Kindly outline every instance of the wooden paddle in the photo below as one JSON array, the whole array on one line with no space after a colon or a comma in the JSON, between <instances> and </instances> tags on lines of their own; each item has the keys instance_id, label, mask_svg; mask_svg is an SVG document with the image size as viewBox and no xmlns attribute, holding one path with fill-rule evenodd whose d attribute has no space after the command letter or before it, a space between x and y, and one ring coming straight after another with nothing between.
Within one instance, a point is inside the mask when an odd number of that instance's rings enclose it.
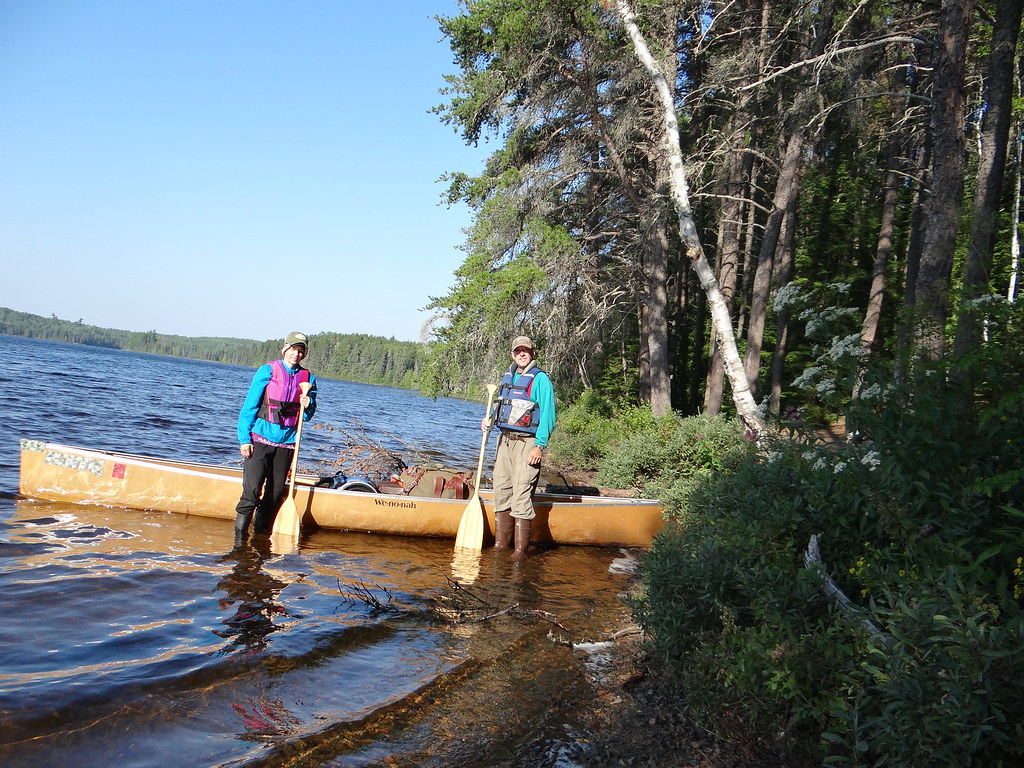
<instances>
[{"instance_id":1,"label":"wooden paddle","mask_svg":"<svg viewBox=\"0 0 1024 768\"><path fill-rule=\"evenodd\" d=\"M477 469L472 496L469 501L461 519L454 547L458 548L481 550L483 545L484 530L485 526L483 508L479 498L479 488L482 474L482 470L489 430L485 430L482 438ZM493 399L497 385L487 385L488 396L486 414L490 415Z\"/></svg>"},{"instance_id":2,"label":"wooden paddle","mask_svg":"<svg viewBox=\"0 0 1024 768\"><path fill-rule=\"evenodd\" d=\"M290 472L288 493L278 512L273 526L272 535L277 536L283 535L295 538L299 537L301 520L294 500L295 492L295 480L304 414L304 406L300 405L296 435ZM302 395L306 395L313 385L308 382L303 382L299 384Z\"/></svg>"}]
</instances>

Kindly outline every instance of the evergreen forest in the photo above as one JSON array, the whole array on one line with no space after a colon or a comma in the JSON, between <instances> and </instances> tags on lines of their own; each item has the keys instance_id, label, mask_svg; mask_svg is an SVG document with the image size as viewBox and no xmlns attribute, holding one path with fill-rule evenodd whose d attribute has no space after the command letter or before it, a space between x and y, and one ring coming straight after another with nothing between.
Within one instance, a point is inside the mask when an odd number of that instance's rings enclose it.
<instances>
[{"instance_id":1,"label":"evergreen forest","mask_svg":"<svg viewBox=\"0 0 1024 768\"><path fill-rule=\"evenodd\" d=\"M687 704L679 713L651 713L650 723L684 717L740 746L755 765L906 766L1017 766L1024 756L1024 497L1024 313L1018 300L1024 95L1020 51L1022 0L474 0L438 22L451 46L455 67L435 113L467 142L494 146L482 172L448 174L447 200L465 202L475 214L450 291L432 299L434 340L421 386L425 392L476 394L507 362L510 337L531 335L563 405L550 447L557 461L593 471L596 484L635 490L665 502L667 525L645 557L633 615ZM629 764L682 765L688 745L664 742L662 754L631 755ZM840 427L841 440L823 440L825 426Z\"/></svg>"},{"instance_id":2,"label":"evergreen forest","mask_svg":"<svg viewBox=\"0 0 1024 768\"><path fill-rule=\"evenodd\" d=\"M988 305L1015 300L1018 286L1022 111L1018 0L975 2L964 0L826 0L822 2L643 0L634 8L640 28L671 90L686 184L684 211L674 199L663 108L620 18L625 0L484 0L465 4L465 14L438 19L457 64L436 113L469 143L488 140L497 146L481 174L450 173L446 198L467 203L475 214L451 291L432 300L436 341L423 390L467 393L507 364L507 341L519 332L531 335L565 400L588 388L617 400L651 404L656 413L726 413L740 377L767 413L782 414L789 407L835 412L855 396L859 370L870 357L905 368L910 357L962 353L981 341ZM729 377L722 341L732 339L743 373ZM712 322L712 294L725 305L729 328ZM714 267L706 279L696 267L701 261Z\"/></svg>"},{"instance_id":3,"label":"evergreen forest","mask_svg":"<svg viewBox=\"0 0 1024 768\"><path fill-rule=\"evenodd\" d=\"M261 341L231 338L205 337L196 338L162 334L155 331L139 332L102 328L86 324L80 320L75 322L60 319L55 316L49 318L0 307L0 334L120 349L129 351L254 367L280 357L281 339ZM362 334L319 333L310 335L310 356L306 363L319 376L347 381L411 389L418 389L419 372L425 364L425 350L422 344Z\"/></svg>"}]
</instances>

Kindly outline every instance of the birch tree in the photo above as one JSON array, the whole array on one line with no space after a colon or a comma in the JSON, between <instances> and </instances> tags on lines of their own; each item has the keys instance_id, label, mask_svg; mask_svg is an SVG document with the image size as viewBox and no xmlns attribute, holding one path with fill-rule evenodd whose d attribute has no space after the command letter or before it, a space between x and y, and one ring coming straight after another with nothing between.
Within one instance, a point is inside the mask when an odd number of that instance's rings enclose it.
<instances>
[{"instance_id":1,"label":"birch tree","mask_svg":"<svg viewBox=\"0 0 1024 768\"><path fill-rule=\"evenodd\" d=\"M525 0L487 0L467 5L468 14L441 21L463 73L449 78L455 98L440 111L470 141L498 133L504 140L480 177L454 176L448 199L465 201L479 212L466 244L468 257L450 296L435 300L430 307L446 313L450 324L436 333L446 347L446 365L454 353L461 363L484 352L490 361L514 328L540 337L546 359L559 368L565 382L590 383L596 349L614 345L619 334L639 332L639 361L644 395L656 416L671 411L667 285L669 277L668 175L659 146L659 107L626 43L611 36L590 4L579 0L536 3ZM665 35L675 36L674 15L666 14Z\"/></svg>"},{"instance_id":2,"label":"birch tree","mask_svg":"<svg viewBox=\"0 0 1024 768\"><path fill-rule=\"evenodd\" d=\"M647 72L657 93L663 111L664 131L663 150L668 160L671 194L677 215L680 236L688 258L708 299L713 319L717 342L722 352L724 368L731 387L738 416L759 439L766 434L766 427L758 412L744 372L737 345L729 310L712 267L705 257L690 205L688 183L683 162L674 94L639 29L631 5L625 0L614 0L616 12L627 32L638 58Z\"/></svg>"}]
</instances>

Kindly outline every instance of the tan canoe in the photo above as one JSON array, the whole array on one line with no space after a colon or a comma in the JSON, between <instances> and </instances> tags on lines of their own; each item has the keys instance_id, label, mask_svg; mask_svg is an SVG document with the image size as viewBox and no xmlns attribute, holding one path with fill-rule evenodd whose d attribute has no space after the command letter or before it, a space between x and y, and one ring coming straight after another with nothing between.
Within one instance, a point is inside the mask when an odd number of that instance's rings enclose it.
<instances>
[{"instance_id":1,"label":"tan canoe","mask_svg":"<svg viewBox=\"0 0 1024 768\"><path fill-rule=\"evenodd\" d=\"M54 501L174 512L233 520L241 486L241 469L88 449L22 439L19 492L26 497ZM467 501L400 496L312 486L318 478L300 474L296 477L296 502L304 526L382 534L455 538ZM662 505L656 500L538 493L534 498L537 515L533 528L533 541L596 546L649 546L655 533L663 527ZM485 510L489 532L493 537L493 515L490 490L481 488L480 498Z\"/></svg>"}]
</instances>

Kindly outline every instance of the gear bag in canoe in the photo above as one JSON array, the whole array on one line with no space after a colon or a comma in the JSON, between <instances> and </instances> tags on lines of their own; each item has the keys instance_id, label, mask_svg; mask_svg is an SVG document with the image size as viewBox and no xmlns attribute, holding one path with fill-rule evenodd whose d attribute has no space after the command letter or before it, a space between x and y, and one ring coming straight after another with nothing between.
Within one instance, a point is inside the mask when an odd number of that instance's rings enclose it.
<instances>
[{"instance_id":1,"label":"gear bag in canoe","mask_svg":"<svg viewBox=\"0 0 1024 768\"><path fill-rule=\"evenodd\" d=\"M402 470L401 474L379 485L381 492L419 497L447 498L452 499L467 499L472 492L472 484L466 473L456 470L433 467L413 467Z\"/></svg>"}]
</instances>

